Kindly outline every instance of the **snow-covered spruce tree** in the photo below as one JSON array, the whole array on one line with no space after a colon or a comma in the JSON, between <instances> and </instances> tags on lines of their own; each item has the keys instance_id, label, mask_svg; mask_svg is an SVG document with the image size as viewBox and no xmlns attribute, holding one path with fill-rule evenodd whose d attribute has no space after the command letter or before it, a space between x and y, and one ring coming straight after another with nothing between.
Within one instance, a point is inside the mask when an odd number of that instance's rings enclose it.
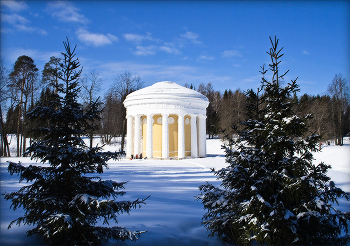
<instances>
[{"instance_id":1,"label":"snow-covered spruce tree","mask_svg":"<svg viewBox=\"0 0 350 246\"><path fill-rule=\"evenodd\" d=\"M307 137L307 118L301 119L293 113L290 97L298 87L295 80L282 87L283 76L279 75L280 52L277 48L278 40L270 38L272 47L268 53L271 58L270 69L272 73L272 81L267 81L264 76L267 71L263 69L262 88L263 95L259 97L256 92L248 91L248 115L250 119L244 122L245 130L239 133L238 141L231 139L226 147L226 157L227 167L213 172L222 183L220 188L208 183L199 187L201 192L199 198L207 211L203 217L202 223L211 232L211 236L215 235L225 243L242 245L255 243L266 245L300 245L317 244L336 245L346 244L349 240L348 228L350 217L350 212L342 212L337 209L338 198L344 197L349 201L350 195L336 187L326 174L330 166L323 163L314 166L312 152L317 150L317 142L320 136L312 135Z\"/></svg>"},{"instance_id":2,"label":"snow-covered spruce tree","mask_svg":"<svg viewBox=\"0 0 350 246\"><path fill-rule=\"evenodd\" d=\"M34 132L40 132L39 137L26 151L32 157L50 165L46 166L31 165L27 167L19 164L10 162L8 169L11 174L19 174L20 182L24 180L32 184L24 186L16 192L5 194L5 199L11 200L13 210L23 206L25 214L10 223L9 228L15 223L19 225L22 223L36 226L26 234L41 236L51 244L68 245L91 245L105 243L108 239L125 240L136 240L142 231L130 231L122 227L97 226L98 221L106 225L111 220L117 221L117 215L129 211L134 208L140 207L144 200L126 201L116 201L117 197L122 196L125 182L117 182L110 180L102 180L92 173L100 172L103 167L107 168L107 161L111 158L117 158L121 153L102 152L100 147L88 148L81 137L87 134L92 126L89 124L99 119L98 101L91 104L89 110L84 113L82 105L77 102L77 94L79 90L79 79L81 72L79 61L75 56L75 47L72 51L68 41L64 42L65 50L60 68L59 79L63 82L56 86L58 93L56 99L51 101L49 106L38 106L28 114L30 118L35 119L39 118L44 122L43 127L38 127Z\"/></svg>"}]
</instances>

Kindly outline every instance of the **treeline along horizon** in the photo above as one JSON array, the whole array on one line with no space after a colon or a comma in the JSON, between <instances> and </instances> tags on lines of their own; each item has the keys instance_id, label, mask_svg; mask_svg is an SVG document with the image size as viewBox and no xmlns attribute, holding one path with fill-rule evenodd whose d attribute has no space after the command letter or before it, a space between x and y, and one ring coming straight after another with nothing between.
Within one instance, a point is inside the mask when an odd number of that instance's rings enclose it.
<instances>
[{"instance_id":1,"label":"treeline along horizon","mask_svg":"<svg viewBox=\"0 0 350 246\"><path fill-rule=\"evenodd\" d=\"M25 115L39 104L47 105L57 93L58 78L61 58L53 57L46 63L41 74L35 64L34 60L26 55L21 55L9 72L1 62L1 105L0 109L1 121L1 156L10 156L8 134L16 134L16 155L21 157L27 148L25 139L40 137L31 135L31 129L39 124L45 124L45 122L32 122ZM90 102L98 100L102 109L101 118L97 124L99 128L89 133L92 145L92 135L100 135L104 144L110 144L113 138L118 137L122 139L121 150L124 150L124 142L126 131L126 112L123 102L128 94L143 87L144 83L140 77L132 74L128 70L121 74L117 74L102 98L98 97L103 79L97 70L92 70L85 72L80 81L80 87L79 96L85 106L89 105ZM336 74L328 87L327 93L319 95L304 94L300 96L295 95L288 100L293 104L294 110L300 118L310 113L313 117L309 124L309 131L322 136L322 141L334 141L339 145L343 145L343 137L350 133L350 103L348 81L340 74ZM183 86L196 90L206 96L210 102L207 111L207 119L206 123L207 135L211 138L225 134L234 134L237 128L243 127L238 123L246 120L247 91L226 89L223 93L215 89L214 83L208 82L207 84L202 83L196 88L190 83Z\"/></svg>"}]
</instances>

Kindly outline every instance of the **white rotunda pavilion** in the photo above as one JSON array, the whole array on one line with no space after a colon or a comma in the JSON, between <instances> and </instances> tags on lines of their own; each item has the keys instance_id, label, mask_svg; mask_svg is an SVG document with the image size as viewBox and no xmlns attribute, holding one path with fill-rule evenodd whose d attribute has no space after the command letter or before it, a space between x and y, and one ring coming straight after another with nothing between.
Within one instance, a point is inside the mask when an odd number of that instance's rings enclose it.
<instances>
[{"instance_id":1,"label":"white rotunda pavilion","mask_svg":"<svg viewBox=\"0 0 350 246\"><path fill-rule=\"evenodd\" d=\"M127 112L127 140L126 157L134 156L152 158L161 158L165 159L170 158L201 157L206 157L206 109L209 103L208 99L203 95L196 91L171 82L166 81L156 83L151 86L141 89L129 94L126 98L124 102Z\"/></svg>"}]
</instances>

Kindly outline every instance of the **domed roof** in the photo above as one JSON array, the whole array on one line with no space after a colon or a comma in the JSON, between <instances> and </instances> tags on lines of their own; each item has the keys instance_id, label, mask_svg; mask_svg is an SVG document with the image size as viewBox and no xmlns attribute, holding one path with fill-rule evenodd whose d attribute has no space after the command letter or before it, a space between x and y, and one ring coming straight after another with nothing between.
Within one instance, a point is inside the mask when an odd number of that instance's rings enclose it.
<instances>
[{"instance_id":1,"label":"domed roof","mask_svg":"<svg viewBox=\"0 0 350 246\"><path fill-rule=\"evenodd\" d=\"M129 110L133 110L136 106L139 110L142 108L146 110L154 108L180 108L203 109L205 110L209 103L208 99L200 93L192 89L186 88L175 83L167 81L162 81L164 82L159 82L152 85L136 91L129 94L124 101L124 106Z\"/></svg>"},{"instance_id":2,"label":"domed roof","mask_svg":"<svg viewBox=\"0 0 350 246\"><path fill-rule=\"evenodd\" d=\"M155 98L169 98L171 97L175 99L176 98L180 100L185 98L189 98L194 99L194 98L203 100L208 101L208 100L205 96L198 92L192 89L187 88L179 85L173 82L167 81L162 81L164 82L159 82L152 85L148 87L141 89L129 94L126 98L125 102L132 100L148 99L150 98L154 99Z\"/></svg>"}]
</instances>

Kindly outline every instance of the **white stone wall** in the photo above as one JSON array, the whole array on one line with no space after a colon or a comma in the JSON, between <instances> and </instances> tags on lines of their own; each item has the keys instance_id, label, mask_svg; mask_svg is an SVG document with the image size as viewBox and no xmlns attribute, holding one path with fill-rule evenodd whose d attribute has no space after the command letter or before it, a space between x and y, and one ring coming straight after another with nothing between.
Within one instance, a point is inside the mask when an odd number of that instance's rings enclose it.
<instances>
[{"instance_id":1,"label":"white stone wall","mask_svg":"<svg viewBox=\"0 0 350 246\"><path fill-rule=\"evenodd\" d=\"M198 92L170 82L160 82L153 85L134 92L128 95L125 100L124 104L127 110L127 157L141 153L141 116L147 116L147 131L146 154L147 158L153 158L153 142L152 137L153 115L162 115L162 158L168 158L169 154L168 123L169 115L173 114L177 115L179 119L178 130L178 158L185 158L184 116L190 115L191 119L191 157L206 157L206 109L209 103L208 99L203 95Z\"/></svg>"}]
</instances>

